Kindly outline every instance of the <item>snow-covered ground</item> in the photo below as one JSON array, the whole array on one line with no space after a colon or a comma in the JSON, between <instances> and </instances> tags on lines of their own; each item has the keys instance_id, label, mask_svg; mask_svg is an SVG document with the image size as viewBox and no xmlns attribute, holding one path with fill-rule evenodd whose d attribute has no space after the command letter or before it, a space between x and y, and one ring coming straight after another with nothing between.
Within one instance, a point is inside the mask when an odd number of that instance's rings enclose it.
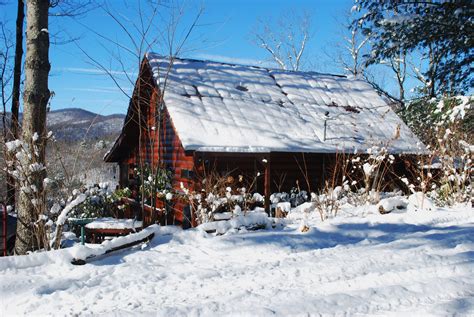
<instances>
[{"instance_id":1,"label":"snow-covered ground","mask_svg":"<svg viewBox=\"0 0 474 317\"><path fill-rule=\"evenodd\" d=\"M214 236L197 229L187 230L160 230L151 243L102 257L83 266L71 266L68 250L62 250L22 257L0 258L0 315L106 315L211 316L228 315L235 316L380 315L420 316L427 315L451 315L474 316L474 210L467 206L429 211L418 211L411 209L384 215L377 214L374 207L345 208L337 217L321 223L318 213L305 220L311 229L303 234L300 229L302 215L293 215L285 226L274 229Z\"/></svg>"}]
</instances>

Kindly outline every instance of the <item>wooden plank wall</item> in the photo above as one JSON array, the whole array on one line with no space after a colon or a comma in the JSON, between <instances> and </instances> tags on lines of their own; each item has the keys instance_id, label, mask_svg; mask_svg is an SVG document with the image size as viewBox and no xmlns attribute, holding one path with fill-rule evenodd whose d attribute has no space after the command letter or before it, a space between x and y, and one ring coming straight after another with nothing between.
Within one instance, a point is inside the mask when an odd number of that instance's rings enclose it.
<instances>
[{"instance_id":1,"label":"wooden plank wall","mask_svg":"<svg viewBox=\"0 0 474 317\"><path fill-rule=\"evenodd\" d=\"M159 104L159 93L156 87L149 93L143 89L145 96L141 100L142 109L141 110L142 116L140 149L138 143L131 146L132 150L128 153L128 157L124 161L129 167L128 169L129 181L133 174L133 168L139 166L140 158L147 164L153 167L162 166L173 170L173 188L180 189L181 182L188 188L192 189L194 184L192 179L183 177L183 170L193 171L194 167L193 154L186 154L174 127L168 112L165 106L160 117L158 110ZM175 201L167 207L170 211L168 219L161 221L165 224L181 224L183 220L183 210L186 205L181 201ZM163 209L162 204L155 206Z\"/></svg>"},{"instance_id":2,"label":"wooden plank wall","mask_svg":"<svg viewBox=\"0 0 474 317\"><path fill-rule=\"evenodd\" d=\"M193 179L186 176L194 170L194 159L192 154L186 154L182 144L176 131L166 107L162 109L160 117L154 114L158 113L159 101L159 94L156 88L151 96L150 107L153 119L160 120L160 123L154 120L148 123L154 125L156 128L154 136L153 159L153 165L159 164L173 171L173 180L172 185L174 189L180 190L182 182L186 188L192 190L194 185ZM181 200L176 200L168 207L171 211L166 223L183 224L183 211L187 204Z\"/></svg>"},{"instance_id":3,"label":"wooden plank wall","mask_svg":"<svg viewBox=\"0 0 474 317\"><path fill-rule=\"evenodd\" d=\"M334 155L329 155L309 153L272 153L270 158L271 168L271 191L274 192L282 191L289 192L294 187L298 187L302 190L311 191L316 191L322 185L330 167L330 165L334 160ZM310 189L308 186L306 179L308 179Z\"/></svg>"},{"instance_id":4,"label":"wooden plank wall","mask_svg":"<svg viewBox=\"0 0 474 317\"><path fill-rule=\"evenodd\" d=\"M293 187L297 187L297 180L301 190L308 190L305 173L307 174L310 186L313 191L320 187L324 180L325 174L322 172L330 167L330 163L334 161L334 155L289 153L254 154L232 153L198 153L196 156L196 169L202 174L206 169L207 173L213 169L222 173L231 172L232 177L237 178L239 174L250 180L257 177L253 191L264 194L264 178L265 164L270 164L270 185L271 193L280 191L278 190L289 192ZM268 163L261 162L264 158ZM256 177L259 172L260 176Z\"/></svg>"}]
</instances>

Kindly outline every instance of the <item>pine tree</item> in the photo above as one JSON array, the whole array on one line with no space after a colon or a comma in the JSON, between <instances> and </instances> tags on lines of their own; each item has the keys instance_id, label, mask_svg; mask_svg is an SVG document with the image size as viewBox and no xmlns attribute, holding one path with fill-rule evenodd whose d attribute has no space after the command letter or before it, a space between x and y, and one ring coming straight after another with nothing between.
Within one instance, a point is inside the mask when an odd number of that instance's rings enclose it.
<instances>
[{"instance_id":1,"label":"pine tree","mask_svg":"<svg viewBox=\"0 0 474 317\"><path fill-rule=\"evenodd\" d=\"M363 17L353 22L363 26L364 32L373 38L373 48L370 58L370 63L375 63L392 58L396 58L401 52L418 52L426 56L429 61L435 60L436 64L428 66L425 74L432 82L427 83L434 89L429 89L428 94L432 97L441 94L451 95L466 92L473 87L473 79L470 67L474 61L474 21L472 17L474 10L474 3L470 0L446 1L404 1L398 0L390 1L358 0L354 9L363 11ZM430 55L434 50L438 54L434 59Z\"/></svg>"}]
</instances>

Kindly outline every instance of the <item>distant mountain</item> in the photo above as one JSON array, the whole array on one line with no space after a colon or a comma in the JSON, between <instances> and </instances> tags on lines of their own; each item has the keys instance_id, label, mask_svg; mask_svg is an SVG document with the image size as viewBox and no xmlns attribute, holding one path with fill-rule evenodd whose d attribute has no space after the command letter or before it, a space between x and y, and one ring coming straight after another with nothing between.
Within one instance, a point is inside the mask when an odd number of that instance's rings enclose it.
<instances>
[{"instance_id":1,"label":"distant mountain","mask_svg":"<svg viewBox=\"0 0 474 317\"><path fill-rule=\"evenodd\" d=\"M49 112L47 121L48 129L52 131L58 140L72 141L89 140L94 140L113 137L114 138L120 133L123 123L125 115L121 114L116 114L105 116L81 109L75 108L69 108Z\"/></svg>"},{"instance_id":2,"label":"distant mountain","mask_svg":"<svg viewBox=\"0 0 474 317\"><path fill-rule=\"evenodd\" d=\"M57 140L73 142L87 140L113 139L118 136L121 130L125 116L122 114L116 114L105 116L101 115L79 108L67 108L65 109L55 110L48 113L47 121L48 129L53 132ZM20 121L22 118L22 114L20 114Z\"/></svg>"}]
</instances>

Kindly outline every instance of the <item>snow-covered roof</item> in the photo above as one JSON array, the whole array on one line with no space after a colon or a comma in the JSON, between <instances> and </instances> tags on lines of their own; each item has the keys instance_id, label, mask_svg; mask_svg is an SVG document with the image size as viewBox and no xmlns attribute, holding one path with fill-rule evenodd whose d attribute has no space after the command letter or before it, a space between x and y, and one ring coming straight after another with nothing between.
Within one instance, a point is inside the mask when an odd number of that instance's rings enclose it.
<instances>
[{"instance_id":1,"label":"snow-covered roof","mask_svg":"<svg viewBox=\"0 0 474 317\"><path fill-rule=\"evenodd\" d=\"M149 53L147 58L159 88L164 91L164 101L176 130L185 150L221 152L318 152L322 153L363 151L372 146L387 146L394 153L418 153L424 147L418 139L369 84L361 80L344 76L307 72L297 72L186 59L174 59L170 69L170 58ZM325 117L327 123L325 139ZM399 133L398 139L393 137Z\"/></svg>"}]
</instances>

